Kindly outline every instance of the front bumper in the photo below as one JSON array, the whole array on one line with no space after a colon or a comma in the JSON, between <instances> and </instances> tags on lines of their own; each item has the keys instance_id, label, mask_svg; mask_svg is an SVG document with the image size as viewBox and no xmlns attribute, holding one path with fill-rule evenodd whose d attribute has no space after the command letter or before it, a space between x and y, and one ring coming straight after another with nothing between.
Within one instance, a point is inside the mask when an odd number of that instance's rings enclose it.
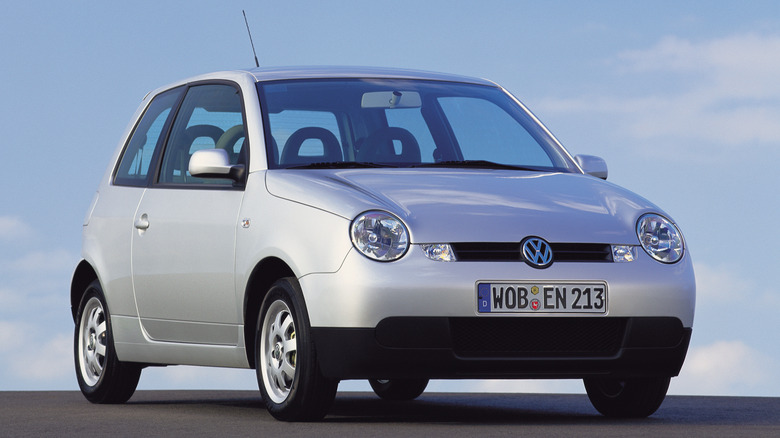
<instances>
[{"instance_id":1,"label":"front bumper","mask_svg":"<svg viewBox=\"0 0 780 438\"><path fill-rule=\"evenodd\" d=\"M384 319L375 329L357 328L312 328L320 368L325 376L336 379L399 378L566 378L607 377L622 378L669 377L678 375L687 351L692 331L675 318L662 317L610 318L494 318L399 317Z\"/></svg>"},{"instance_id":2,"label":"front bumper","mask_svg":"<svg viewBox=\"0 0 780 438\"><path fill-rule=\"evenodd\" d=\"M416 246L405 257L393 263L380 263L369 260L353 250L347 256L338 272L306 275L300 278L321 368L325 376L336 379L388 378L578 378L593 376L624 378L673 376L678 375L688 349L695 308L695 279L689 255L674 265L659 264L641 251L637 260L630 263L556 263L546 269L534 269L521 262L436 262L427 259ZM477 284L482 281L573 282L582 281L599 281L607 284L609 293L606 313L597 315L534 312L519 314L481 314L477 312Z\"/></svg>"},{"instance_id":3,"label":"front bumper","mask_svg":"<svg viewBox=\"0 0 780 438\"><path fill-rule=\"evenodd\" d=\"M678 318L685 327L692 327L695 307L695 282L692 264L687 254L678 263L670 265L654 261L642 251L633 263L555 263L547 269L534 269L522 262L438 262L427 259L415 244L408 254L398 261L386 263L370 260L353 249L347 255L339 270L333 273L313 273L299 277L312 327L374 328L385 318L400 316L434 317L527 318L550 316L541 311L527 314L477 314L477 283L481 281L495 282L508 281L544 283L593 281L606 283L608 287L607 311L602 317L652 317L665 316ZM555 318L580 318L580 314L555 314Z\"/></svg>"}]
</instances>

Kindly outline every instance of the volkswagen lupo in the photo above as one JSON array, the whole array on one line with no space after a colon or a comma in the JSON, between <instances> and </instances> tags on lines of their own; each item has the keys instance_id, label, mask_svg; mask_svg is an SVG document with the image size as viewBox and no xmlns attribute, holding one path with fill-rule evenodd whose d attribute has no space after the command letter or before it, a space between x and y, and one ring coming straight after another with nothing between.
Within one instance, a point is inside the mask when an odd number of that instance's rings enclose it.
<instances>
[{"instance_id":1,"label":"volkswagen lupo","mask_svg":"<svg viewBox=\"0 0 780 438\"><path fill-rule=\"evenodd\" d=\"M595 408L606 416L649 416L662 404L671 378L679 373L688 348L694 315L695 283L691 259L680 230L670 215L645 199L608 182L606 163L596 156L570 155L528 109L501 87L487 80L435 73L375 68L278 68L214 73L185 80L150 92L136 112L100 184L83 223L83 258L73 274L71 289L76 374L81 391L93 403L121 403L132 397L143 367L181 364L255 369L261 394L272 416L286 421L315 420L326 415L342 379L367 379L380 398L411 401L423 392L430 379L494 378L529 379L581 379Z\"/></svg>"}]
</instances>

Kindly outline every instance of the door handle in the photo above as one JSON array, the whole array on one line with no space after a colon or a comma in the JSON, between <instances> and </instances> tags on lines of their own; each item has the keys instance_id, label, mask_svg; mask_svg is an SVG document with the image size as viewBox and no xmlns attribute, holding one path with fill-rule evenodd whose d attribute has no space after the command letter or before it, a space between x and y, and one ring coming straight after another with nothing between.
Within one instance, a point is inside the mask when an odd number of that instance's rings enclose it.
<instances>
[{"instance_id":1,"label":"door handle","mask_svg":"<svg viewBox=\"0 0 780 438\"><path fill-rule=\"evenodd\" d=\"M142 214L139 218L135 220L134 224L135 228L139 229L140 230L144 230L148 229L150 224L148 218L147 214Z\"/></svg>"}]
</instances>

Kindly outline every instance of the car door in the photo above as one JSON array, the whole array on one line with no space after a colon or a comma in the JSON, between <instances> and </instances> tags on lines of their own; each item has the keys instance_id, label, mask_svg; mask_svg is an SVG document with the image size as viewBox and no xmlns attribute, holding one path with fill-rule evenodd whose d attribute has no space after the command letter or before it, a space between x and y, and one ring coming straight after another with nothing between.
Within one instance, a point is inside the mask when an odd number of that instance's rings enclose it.
<instances>
[{"instance_id":1,"label":"car door","mask_svg":"<svg viewBox=\"0 0 780 438\"><path fill-rule=\"evenodd\" d=\"M241 95L238 88L229 83L190 85L173 121L165 148L157 166L156 178L143 195L136 212L132 242L132 272L134 292L141 323L147 335L153 340L203 344L237 345L239 337L240 312L236 297L234 277L235 263L235 243L239 212L244 192L241 184L228 179L208 179L193 177L188 171L189 158L196 150L219 147L226 150L234 165L244 157L244 121Z\"/></svg>"}]
</instances>

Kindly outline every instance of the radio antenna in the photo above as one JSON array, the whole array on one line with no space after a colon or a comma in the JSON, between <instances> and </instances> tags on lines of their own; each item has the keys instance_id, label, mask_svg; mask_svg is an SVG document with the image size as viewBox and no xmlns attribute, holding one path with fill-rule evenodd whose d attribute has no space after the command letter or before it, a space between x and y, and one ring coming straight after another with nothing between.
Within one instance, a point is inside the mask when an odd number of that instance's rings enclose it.
<instances>
[{"instance_id":1,"label":"radio antenna","mask_svg":"<svg viewBox=\"0 0 780 438\"><path fill-rule=\"evenodd\" d=\"M252 48L256 65L256 67L259 67L259 64L257 56L253 42L251 33L245 11L243 9L242 11L245 21L246 27L249 35L250 41Z\"/></svg>"}]
</instances>

